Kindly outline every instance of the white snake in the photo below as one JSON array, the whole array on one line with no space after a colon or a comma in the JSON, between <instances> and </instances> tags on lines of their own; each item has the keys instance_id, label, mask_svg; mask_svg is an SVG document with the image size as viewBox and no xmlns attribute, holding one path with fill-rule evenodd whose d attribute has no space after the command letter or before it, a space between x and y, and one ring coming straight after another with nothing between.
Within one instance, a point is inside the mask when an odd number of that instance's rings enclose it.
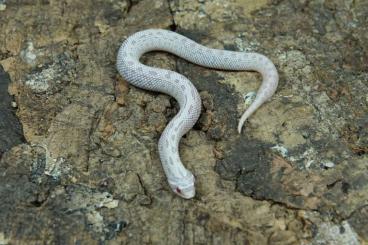
<instances>
[{"instance_id":1,"label":"white snake","mask_svg":"<svg viewBox=\"0 0 368 245\"><path fill-rule=\"evenodd\" d=\"M122 77L135 86L143 89L161 92L173 96L178 102L180 106L180 111L169 123L163 132L159 140L159 153L163 168L170 186L173 191L180 196L187 199L191 198L195 196L194 178L193 174L184 167L179 156L178 148L181 137L192 128L199 117L201 110L201 100L197 90L189 80L182 75L175 72L158 68L150 67L140 63L139 59L144 53L155 50L159 50L169 52L189 61L205 67L230 70L253 70L262 74L263 80L256 97L254 101L241 117L238 126L239 134L246 119L267 100L273 95L277 87L278 81L278 73L273 63L266 56L256 53L251 53L228 51L208 48L197 43L183 36L171 31L156 29L148 29L134 34L127 38L120 47L117 57L117 68Z\"/></svg>"}]
</instances>

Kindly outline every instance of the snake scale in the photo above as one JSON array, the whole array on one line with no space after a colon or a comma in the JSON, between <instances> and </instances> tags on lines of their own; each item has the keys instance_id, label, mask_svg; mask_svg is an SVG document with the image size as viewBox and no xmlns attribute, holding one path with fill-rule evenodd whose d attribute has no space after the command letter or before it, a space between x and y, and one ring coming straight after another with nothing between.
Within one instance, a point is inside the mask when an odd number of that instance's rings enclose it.
<instances>
[{"instance_id":1,"label":"snake scale","mask_svg":"<svg viewBox=\"0 0 368 245\"><path fill-rule=\"evenodd\" d=\"M211 68L227 70L251 70L259 72L263 78L262 83L253 102L240 118L238 126L238 132L240 133L245 120L267 100L273 95L277 87L279 77L275 66L268 58L261 54L255 53L240 52L212 49L199 44L186 37L172 31L157 29L148 29L136 33L127 38L120 47L117 57L117 68L121 76L131 84L142 89L160 92L167 94L175 98L178 102L180 106L180 111L168 124L164 130L159 140L158 147L161 162L169 184L173 192L186 199L189 199L195 196L195 188L194 184L195 180L193 174L184 167L179 156L179 142L182 136L190 130L198 119L201 111L201 100L198 92L192 83L184 76L176 72L144 65L139 60L142 55L147 52L156 50L169 52L198 65Z\"/></svg>"}]
</instances>

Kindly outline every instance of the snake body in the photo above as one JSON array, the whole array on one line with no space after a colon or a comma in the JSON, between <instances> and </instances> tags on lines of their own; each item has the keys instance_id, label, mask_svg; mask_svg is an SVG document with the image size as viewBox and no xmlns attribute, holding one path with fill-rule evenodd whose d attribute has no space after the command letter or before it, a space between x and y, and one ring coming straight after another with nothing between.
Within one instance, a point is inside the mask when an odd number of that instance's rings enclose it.
<instances>
[{"instance_id":1,"label":"snake body","mask_svg":"<svg viewBox=\"0 0 368 245\"><path fill-rule=\"evenodd\" d=\"M278 83L278 73L273 63L266 57L258 53L250 53L220 50L208 48L197 43L188 38L174 32L160 29L148 29L134 34L127 38L120 47L117 57L117 68L122 77L127 81L133 85L143 89L160 92L173 96L178 102L180 106L180 112L172 119L164 130L159 140L158 148L161 162L169 184L172 190L181 197L188 199L195 196L194 178L193 174L184 167L181 161L178 149L180 140L183 135L190 130L198 119L201 111L201 100L198 92L192 83L187 78L180 74L172 71L147 66L139 62L140 57L147 52L157 50L169 52L189 61L205 67L229 70L253 70L261 73L263 80L256 97L253 102L240 118L238 126L238 132L240 133L245 120L259 107L274 94Z\"/></svg>"}]
</instances>

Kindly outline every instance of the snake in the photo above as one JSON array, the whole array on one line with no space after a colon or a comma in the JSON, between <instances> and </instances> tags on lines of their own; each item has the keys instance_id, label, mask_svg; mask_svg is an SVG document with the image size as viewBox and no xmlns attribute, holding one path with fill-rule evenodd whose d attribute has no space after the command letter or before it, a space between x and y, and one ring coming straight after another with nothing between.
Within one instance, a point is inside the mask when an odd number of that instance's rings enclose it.
<instances>
[{"instance_id":1,"label":"snake","mask_svg":"<svg viewBox=\"0 0 368 245\"><path fill-rule=\"evenodd\" d=\"M278 84L279 76L276 68L270 59L260 53L250 52L231 51L211 48L202 45L176 32L162 29L146 29L135 33L126 38L121 45L118 51L116 65L118 71L122 78L132 85L142 89L168 94L176 99L180 107L179 111L166 126L161 135L158 142L158 151L161 163L169 185L172 191L184 199L190 199L196 196L194 175L184 167L179 154L179 141L195 124L201 114L201 99L198 91L189 79L179 73L169 70L148 66L140 62L140 57L147 52L156 51L168 52L197 65L214 69L237 71L256 71L262 75L262 81L254 100L241 116L238 125L237 130L240 134L244 123L262 104L270 99L275 92Z\"/></svg>"}]
</instances>

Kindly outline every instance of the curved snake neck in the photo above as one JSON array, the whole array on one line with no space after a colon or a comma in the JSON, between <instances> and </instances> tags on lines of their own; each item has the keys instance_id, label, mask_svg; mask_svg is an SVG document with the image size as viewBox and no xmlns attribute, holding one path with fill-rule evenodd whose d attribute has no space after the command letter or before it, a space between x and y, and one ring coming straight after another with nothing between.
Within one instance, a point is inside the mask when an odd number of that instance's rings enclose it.
<instances>
[{"instance_id":1,"label":"curved snake neck","mask_svg":"<svg viewBox=\"0 0 368 245\"><path fill-rule=\"evenodd\" d=\"M150 67L140 63L139 59L144 53L155 50L159 50L169 52L189 61L205 67L229 70L253 70L262 74L263 80L256 97L254 101L241 117L238 126L238 132L240 133L245 120L267 100L273 95L277 87L278 81L278 73L273 63L266 57L257 53L251 53L228 51L208 48L197 43L177 33L165 30L155 29L150 29L135 33L125 40L118 51L117 60L117 68L122 77L135 86L143 89L161 92L173 96L178 102L180 106L180 111L169 123L161 135L159 142L159 153L163 168L171 188L175 193L184 198L191 198L195 196L194 177L191 172L186 169L181 162L178 149L180 140L183 135L191 129L199 117L201 109L201 100L197 90L187 78L175 72L158 68Z\"/></svg>"}]
</instances>

